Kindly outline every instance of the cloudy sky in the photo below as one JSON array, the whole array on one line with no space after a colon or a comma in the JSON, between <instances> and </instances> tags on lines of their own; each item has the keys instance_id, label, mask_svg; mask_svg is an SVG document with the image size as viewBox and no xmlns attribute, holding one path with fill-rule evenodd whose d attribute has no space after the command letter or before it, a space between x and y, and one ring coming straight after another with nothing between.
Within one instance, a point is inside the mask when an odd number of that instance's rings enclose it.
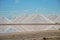
<instances>
[{"instance_id":1,"label":"cloudy sky","mask_svg":"<svg viewBox=\"0 0 60 40\"><path fill-rule=\"evenodd\" d=\"M60 12L60 0L0 0L0 16L4 16L9 17L18 16L24 14L30 14L28 15L33 14L45 14L43 15L52 14L58 14L59 16Z\"/></svg>"}]
</instances>

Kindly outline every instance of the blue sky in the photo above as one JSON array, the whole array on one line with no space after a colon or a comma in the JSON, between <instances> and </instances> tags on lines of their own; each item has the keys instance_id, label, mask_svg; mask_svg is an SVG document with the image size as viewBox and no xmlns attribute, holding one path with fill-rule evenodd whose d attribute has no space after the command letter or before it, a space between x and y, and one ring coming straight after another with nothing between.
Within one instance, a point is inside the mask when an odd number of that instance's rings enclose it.
<instances>
[{"instance_id":1,"label":"blue sky","mask_svg":"<svg viewBox=\"0 0 60 40\"><path fill-rule=\"evenodd\" d=\"M42 14L46 15L51 14L58 14L59 16L60 12L60 0L0 0L0 16L4 16L9 17L18 16L24 14L29 14L27 15L34 14Z\"/></svg>"}]
</instances>

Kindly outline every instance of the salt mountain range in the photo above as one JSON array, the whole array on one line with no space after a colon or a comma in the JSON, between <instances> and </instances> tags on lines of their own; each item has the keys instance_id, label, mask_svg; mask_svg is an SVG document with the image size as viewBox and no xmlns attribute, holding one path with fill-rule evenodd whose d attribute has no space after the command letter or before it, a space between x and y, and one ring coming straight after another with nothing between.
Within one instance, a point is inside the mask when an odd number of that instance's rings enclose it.
<instances>
[{"instance_id":1,"label":"salt mountain range","mask_svg":"<svg viewBox=\"0 0 60 40\"><path fill-rule=\"evenodd\" d=\"M0 24L32 24L33 22L33 24L37 23L35 24L44 23L60 23L60 16L54 15L45 16L41 14L34 14L32 15L24 15L16 17L10 20L8 18L4 17L0 17ZM0 33L4 33L15 32L19 32L30 31L34 31L47 30L58 30L60 27L60 25L22 25L18 26L14 25L14 26L9 25L9 26L0 25Z\"/></svg>"}]
</instances>

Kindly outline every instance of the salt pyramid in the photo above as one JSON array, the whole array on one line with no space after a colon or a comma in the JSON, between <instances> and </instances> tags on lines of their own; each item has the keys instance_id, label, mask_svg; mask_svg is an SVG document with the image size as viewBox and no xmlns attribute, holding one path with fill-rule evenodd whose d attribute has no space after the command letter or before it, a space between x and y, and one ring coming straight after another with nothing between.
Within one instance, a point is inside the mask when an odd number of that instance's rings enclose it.
<instances>
[{"instance_id":1,"label":"salt pyramid","mask_svg":"<svg viewBox=\"0 0 60 40\"><path fill-rule=\"evenodd\" d=\"M52 21L53 21L59 16L55 15L48 15L47 17Z\"/></svg>"},{"instance_id":2,"label":"salt pyramid","mask_svg":"<svg viewBox=\"0 0 60 40\"><path fill-rule=\"evenodd\" d=\"M27 16L25 15L25 16L20 16L13 19L10 21L7 18L4 17L3 18L0 18L1 20L0 20L0 24L6 24L7 23L8 24L8 23L11 23L11 24L32 24L33 23L33 24L39 24L39 23L56 23L48 19L48 18L40 14L33 14L33 15ZM9 25L9 26L0 25L0 33L9 33L9 32L25 32L25 31L56 30L56 28L58 29L58 28L60 28L60 26L59 27L58 26L55 27L54 25L13 25L13 26L12 25ZM59 20L59 18L56 19L57 20L57 19ZM55 19L55 18L54 18ZM58 28L57 28L58 27Z\"/></svg>"},{"instance_id":3,"label":"salt pyramid","mask_svg":"<svg viewBox=\"0 0 60 40\"><path fill-rule=\"evenodd\" d=\"M16 19L15 23L19 22L20 23L24 23L22 24L26 23L24 24L29 23L55 23L53 22L44 16L42 15L37 14L39 15L35 14L34 15L26 17L25 19L25 16L22 22L20 18L20 17ZM46 30L51 26L41 25L22 25L18 26L12 26L16 28L16 30L19 30L19 32L26 31L38 31L42 30ZM20 19L20 20L19 21L19 19Z\"/></svg>"},{"instance_id":4,"label":"salt pyramid","mask_svg":"<svg viewBox=\"0 0 60 40\"><path fill-rule=\"evenodd\" d=\"M39 14L34 14L28 17L22 21L23 24L26 23L24 24L35 23L33 24L37 23L35 24L40 23L55 23L44 16Z\"/></svg>"},{"instance_id":5,"label":"salt pyramid","mask_svg":"<svg viewBox=\"0 0 60 40\"><path fill-rule=\"evenodd\" d=\"M50 15L48 18L54 22L56 23L60 23L60 16L54 15ZM60 27L60 25L53 25L49 28L47 29L51 30L49 29L54 30L58 30Z\"/></svg>"},{"instance_id":6,"label":"salt pyramid","mask_svg":"<svg viewBox=\"0 0 60 40\"><path fill-rule=\"evenodd\" d=\"M7 17L0 17L0 24L8 24L10 21Z\"/></svg>"},{"instance_id":7,"label":"salt pyramid","mask_svg":"<svg viewBox=\"0 0 60 40\"><path fill-rule=\"evenodd\" d=\"M18 16L14 18L11 20L12 24L20 24L22 20L23 21L26 17L27 19L28 15L21 15L23 16Z\"/></svg>"},{"instance_id":8,"label":"salt pyramid","mask_svg":"<svg viewBox=\"0 0 60 40\"><path fill-rule=\"evenodd\" d=\"M8 18L4 17L0 17L0 24L9 24L10 20ZM0 25L0 33L3 33L9 26Z\"/></svg>"},{"instance_id":9,"label":"salt pyramid","mask_svg":"<svg viewBox=\"0 0 60 40\"><path fill-rule=\"evenodd\" d=\"M60 16L54 20L55 22L56 23L60 23Z\"/></svg>"}]
</instances>

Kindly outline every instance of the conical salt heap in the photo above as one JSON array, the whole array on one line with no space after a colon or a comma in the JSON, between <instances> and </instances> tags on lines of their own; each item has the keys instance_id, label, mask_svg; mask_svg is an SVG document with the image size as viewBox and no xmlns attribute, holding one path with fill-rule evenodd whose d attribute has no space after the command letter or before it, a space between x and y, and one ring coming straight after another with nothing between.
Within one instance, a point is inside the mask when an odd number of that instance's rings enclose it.
<instances>
[{"instance_id":1,"label":"conical salt heap","mask_svg":"<svg viewBox=\"0 0 60 40\"><path fill-rule=\"evenodd\" d=\"M34 14L29 16L24 15L26 16L21 16L14 18L16 19L8 20L9 19L2 17L4 18L0 18L1 20L0 19L0 24L39 24L44 23L42 24L49 23L55 23L55 22L44 16L40 14ZM12 25L14 26L10 25L8 26L0 25L0 33L4 33L15 32L21 32L30 31L34 31L47 30L58 30L56 29L60 28L60 26L56 28L54 25ZM59 19L58 17L56 20Z\"/></svg>"},{"instance_id":2,"label":"conical salt heap","mask_svg":"<svg viewBox=\"0 0 60 40\"><path fill-rule=\"evenodd\" d=\"M9 24L10 22L10 20L6 17L0 17L0 24Z\"/></svg>"},{"instance_id":3,"label":"conical salt heap","mask_svg":"<svg viewBox=\"0 0 60 40\"><path fill-rule=\"evenodd\" d=\"M54 22L50 20L46 17L42 15L38 14L34 14L28 17L22 21L23 24L26 23L24 24L35 23L33 24L37 23L35 24L42 23L54 23Z\"/></svg>"}]
</instances>

